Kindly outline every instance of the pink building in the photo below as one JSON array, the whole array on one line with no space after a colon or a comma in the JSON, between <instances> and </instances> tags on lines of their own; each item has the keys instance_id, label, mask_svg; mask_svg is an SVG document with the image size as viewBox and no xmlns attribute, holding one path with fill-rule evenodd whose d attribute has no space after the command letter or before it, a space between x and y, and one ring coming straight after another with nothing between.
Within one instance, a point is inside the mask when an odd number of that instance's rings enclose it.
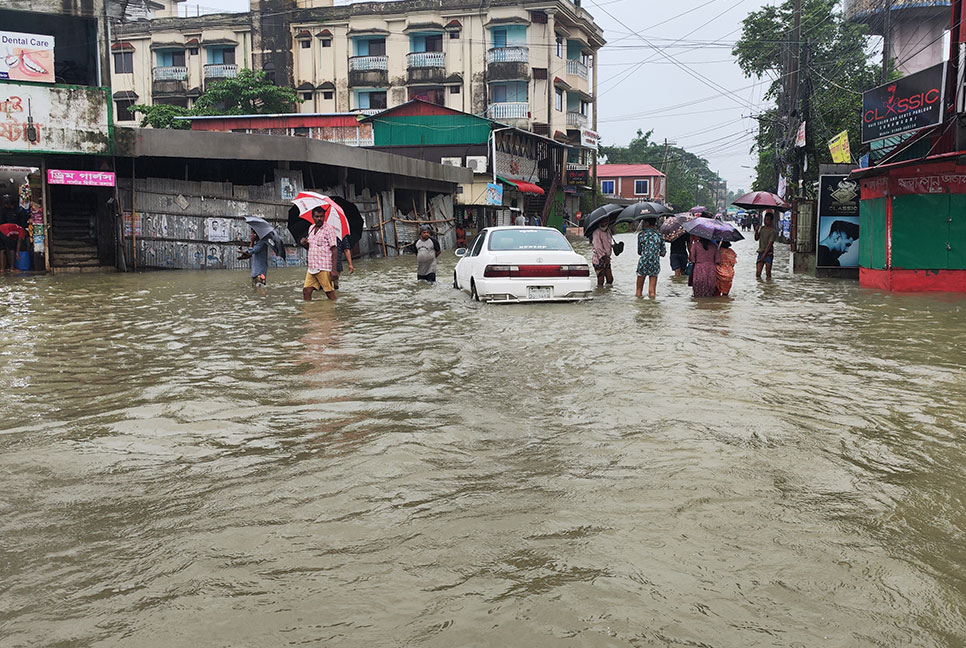
<instances>
[{"instance_id":1,"label":"pink building","mask_svg":"<svg viewBox=\"0 0 966 648\"><path fill-rule=\"evenodd\" d=\"M601 192L604 197L634 201L655 201L664 202L666 197L666 182L665 175L649 164L604 164L597 167L597 176Z\"/></svg>"}]
</instances>

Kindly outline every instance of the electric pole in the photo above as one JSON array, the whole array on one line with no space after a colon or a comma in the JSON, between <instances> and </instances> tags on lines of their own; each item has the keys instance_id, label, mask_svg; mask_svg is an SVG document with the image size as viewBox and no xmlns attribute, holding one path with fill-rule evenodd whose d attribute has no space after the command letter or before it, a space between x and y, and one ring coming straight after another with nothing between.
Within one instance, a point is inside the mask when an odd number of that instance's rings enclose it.
<instances>
[{"instance_id":1,"label":"electric pole","mask_svg":"<svg viewBox=\"0 0 966 648\"><path fill-rule=\"evenodd\" d=\"M892 38L891 33L891 15L893 0L884 0L883 37L882 71L881 78L882 83L888 82L889 78L891 63Z\"/></svg>"},{"instance_id":2,"label":"electric pole","mask_svg":"<svg viewBox=\"0 0 966 648\"><path fill-rule=\"evenodd\" d=\"M801 16L802 4L801 0L794 0L794 6L791 57L791 70L789 88L790 97L788 102L789 110L788 128L792 129L790 140L792 144L792 154L794 159L793 170L793 178L795 197L801 197L801 161L799 152L795 146L795 135L799 126L795 120L789 119L793 115L798 114L800 74L801 70Z\"/></svg>"}]
</instances>

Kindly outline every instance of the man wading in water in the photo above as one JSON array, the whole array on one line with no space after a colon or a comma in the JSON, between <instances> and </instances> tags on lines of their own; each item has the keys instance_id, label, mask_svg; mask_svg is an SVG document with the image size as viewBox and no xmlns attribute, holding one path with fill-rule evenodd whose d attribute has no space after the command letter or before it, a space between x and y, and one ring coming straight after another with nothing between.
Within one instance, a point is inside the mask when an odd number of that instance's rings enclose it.
<instances>
[{"instance_id":1,"label":"man wading in water","mask_svg":"<svg viewBox=\"0 0 966 648\"><path fill-rule=\"evenodd\" d=\"M431 236L431 229L429 225L422 225L420 228L420 237L413 243L416 253L418 267L417 268L417 280L422 280L432 283L436 283L437 257L441 254L441 249L437 240Z\"/></svg>"},{"instance_id":2,"label":"man wading in water","mask_svg":"<svg viewBox=\"0 0 966 648\"><path fill-rule=\"evenodd\" d=\"M333 281L338 279L339 274L336 269L338 261L338 238L334 229L324 223L328 209L322 206L313 208L312 215L315 224L310 227L308 236L301 239L300 244L308 250L308 268L303 289L303 300L311 301L313 291L322 290L331 301L337 299Z\"/></svg>"}]
</instances>

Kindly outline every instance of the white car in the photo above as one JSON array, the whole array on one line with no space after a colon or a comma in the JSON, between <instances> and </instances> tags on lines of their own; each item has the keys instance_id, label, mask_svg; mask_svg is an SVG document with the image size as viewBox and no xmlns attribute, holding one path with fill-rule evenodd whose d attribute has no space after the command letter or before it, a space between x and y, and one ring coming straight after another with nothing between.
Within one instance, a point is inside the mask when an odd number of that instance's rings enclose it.
<instances>
[{"instance_id":1,"label":"white car","mask_svg":"<svg viewBox=\"0 0 966 648\"><path fill-rule=\"evenodd\" d=\"M454 287L469 292L474 299L490 302L519 302L578 301L592 298L596 282L596 276L586 259L574 251L566 237L553 227L494 227L481 230L469 247L456 250L457 256L461 257L454 271Z\"/></svg>"}]
</instances>

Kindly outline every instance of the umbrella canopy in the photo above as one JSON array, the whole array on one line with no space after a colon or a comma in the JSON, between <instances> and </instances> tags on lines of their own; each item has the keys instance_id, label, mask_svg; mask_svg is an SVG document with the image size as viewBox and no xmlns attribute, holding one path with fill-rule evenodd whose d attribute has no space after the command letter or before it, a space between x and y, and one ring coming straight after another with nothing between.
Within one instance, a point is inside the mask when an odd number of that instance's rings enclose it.
<instances>
[{"instance_id":1,"label":"umbrella canopy","mask_svg":"<svg viewBox=\"0 0 966 648\"><path fill-rule=\"evenodd\" d=\"M738 241L744 238L738 230L730 223L713 219L701 217L698 217L683 224L683 229L692 235L718 242L725 241Z\"/></svg>"},{"instance_id":2,"label":"umbrella canopy","mask_svg":"<svg viewBox=\"0 0 966 648\"><path fill-rule=\"evenodd\" d=\"M785 210L789 208L789 204L780 197L773 193L762 191L758 191L748 193L733 201L734 205L748 209L769 208L773 208Z\"/></svg>"},{"instance_id":3,"label":"umbrella canopy","mask_svg":"<svg viewBox=\"0 0 966 648\"><path fill-rule=\"evenodd\" d=\"M624 207L622 205L608 204L597 208L581 220L581 224L584 230L584 236L590 237L593 230L602 222L609 217L614 216L616 212L622 211Z\"/></svg>"},{"instance_id":4,"label":"umbrella canopy","mask_svg":"<svg viewBox=\"0 0 966 648\"><path fill-rule=\"evenodd\" d=\"M310 224L300 216L298 207L294 206L290 208L287 227L297 244L303 238L307 236L309 230Z\"/></svg>"},{"instance_id":5,"label":"umbrella canopy","mask_svg":"<svg viewBox=\"0 0 966 648\"><path fill-rule=\"evenodd\" d=\"M666 241L671 242L684 235L686 232L683 226L685 223L695 219L698 216L689 213L685 214L678 214L672 217L667 217L658 230L664 237Z\"/></svg>"},{"instance_id":6,"label":"umbrella canopy","mask_svg":"<svg viewBox=\"0 0 966 648\"><path fill-rule=\"evenodd\" d=\"M299 210L299 217L310 223L314 223L311 213L316 208L321 206L328 212L324 225L332 227L339 239L349 236L351 230L343 209L330 197L312 192L300 192L292 201Z\"/></svg>"},{"instance_id":7,"label":"umbrella canopy","mask_svg":"<svg viewBox=\"0 0 966 648\"><path fill-rule=\"evenodd\" d=\"M690 209L689 212L693 214L699 214L708 210L705 206L695 206Z\"/></svg>"},{"instance_id":8,"label":"umbrella canopy","mask_svg":"<svg viewBox=\"0 0 966 648\"><path fill-rule=\"evenodd\" d=\"M255 232L259 239L264 238L275 230L274 226L263 218L255 216L246 216L245 220Z\"/></svg>"},{"instance_id":9,"label":"umbrella canopy","mask_svg":"<svg viewBox=\"0 0 966 648\"><path fill-rule=\"evenodd\" d=\"M349 239L351 244L354 245L358 243L362 235L364 227L364 220L360 211L356 205L350 201L342 197L332 196L331 199L337 206L341 207L349 226L350 230Z\"/></svg>"},{"instance_id":10,"label":"umbrella canopy","mask_svg":"<svg viewBox=\"0 0 966 648\"><path fill-rule=\"evenodd\" d=\"M634 222L639 221L645 218L658 216L673 213L670 209L661 203L653 202L640 202L624 208L617 217L617 222Z\"/></svg>"},{"instance_id":11,"label":"umbrella canopy","mask_svg":"<svg viewBox=\"0 0 966 648\"><path fill-rule=\"evenodd\" d=\"M274 230L270 233L269 232L267 239L276 255L284 259L286 255L285 246L278 232Z\"/></svg>"}]
</instances>

